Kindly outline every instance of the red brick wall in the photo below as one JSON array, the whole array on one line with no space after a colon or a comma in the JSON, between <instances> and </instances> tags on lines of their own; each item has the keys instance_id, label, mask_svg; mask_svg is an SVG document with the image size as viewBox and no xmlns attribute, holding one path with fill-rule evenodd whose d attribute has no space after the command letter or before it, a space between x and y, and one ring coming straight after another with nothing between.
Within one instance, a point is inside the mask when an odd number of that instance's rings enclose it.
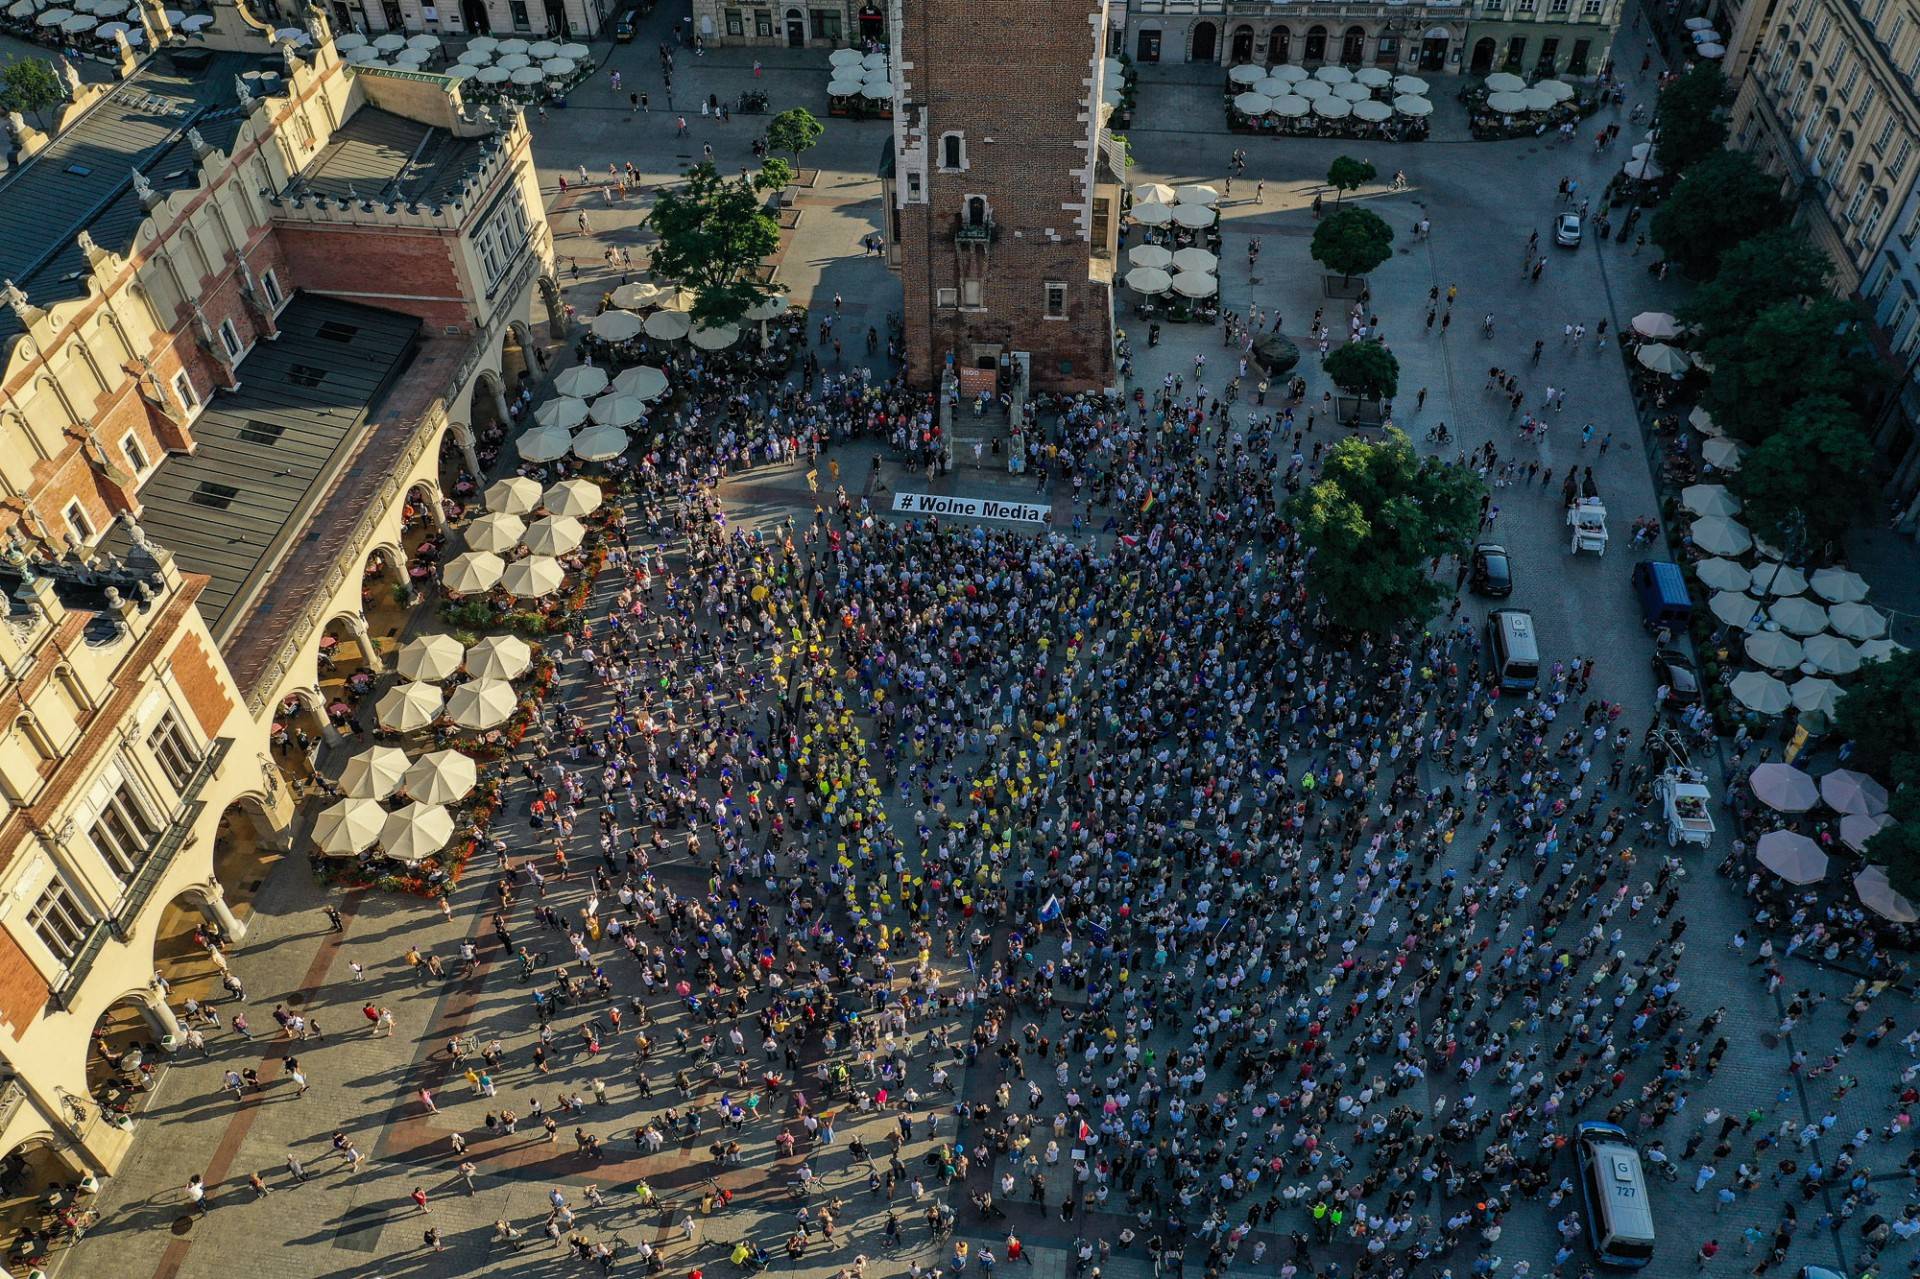
<instances>
[{"instance_id":1,"label":"red brick wall","mask_svg":"<svg viewBox=\"0 0 1920 1279\"><path fill-rule=\"evenodd\" d=\"M455 238L411 229L392 231L364 226L334 230L316 227L281 225L273 233L294 285L369 305L417 316L435 328L451 325L468 326L472 321L453 259Z\"/></svg>"},{"instance_id":2,"label":"red brick wall","mask_svg":"<svg viewBox=\"0 0 1920 1279\"><path fill-rule=\"evenodd\" d=\"M217 734L234 706L234 700L227 695L227 686L216 669L209 653L196 632L186 631L173 651L170 661L171 671L189 703L205 735L210 738Z\"/></svg>"},{"instance_id":3,"label":"red brick wall","mask_svg":"<svg viewBox=\"0 0 1920 1279\"><path fill-rule=\"evenodd\" d=\"M6 930L0 929L0 1021L13 1028L16 1038L29 1027L45 1007L50 994L50 986L19 945Z\"/></svg>"},{"instance_id":4,"label":"red brick wall","mask_svg":"<svg viewBox=\"0 0 1920 1279\"><path fill-rule=\"evenodd\" d=\"M1089 193L1081 178L1088 164L1085 123L1078 118L1096 48L1096 8L1081 0L904 0L896 44L909 102L923 107L927 170L928 204L909 204L902 212L902 276L910 377L920 386L936 385L947 352L966 365L975 342L1031 352L1035 384L1043 388L1085 389L1110 384L1112 373L1108 288L1089 279L1091 248L1073 205L1084 205ZM984 197L998 232L990 246L956 248L952 230L969 197ZM981 310L936 308L937 289L961 290L967 277L980 280ZM942 173L942 135L955 130L964 134L966 169ZM1066 320L1046 319L1045 283L1066 284Z\"/></svg>"}]
</instances>

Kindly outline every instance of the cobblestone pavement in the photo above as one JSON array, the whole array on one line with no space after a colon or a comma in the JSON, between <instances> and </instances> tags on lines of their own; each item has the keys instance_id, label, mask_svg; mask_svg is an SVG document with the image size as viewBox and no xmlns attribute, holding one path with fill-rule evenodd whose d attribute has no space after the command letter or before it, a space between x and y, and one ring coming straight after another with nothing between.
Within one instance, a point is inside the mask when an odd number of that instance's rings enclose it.
<instances>
[{"instance_id":1,"label":"cobblestone pavement","mask_svg":"<svg viewBox=\"0 0 1920 1279\"><path fill-rule=\"evenodd\" d=\"M574 1273L579 1267L537 1234L551 1187L563 1186L590 1236L659 1244L671 1271L733 1275L726 1250L743 1233L774 1248L781 1271L825 1276L865 1254L877 1279L940 1260L906 1188L897 1195L909 1247L882 1249L883 1208L845 1146L856 1135L879 1149L889 1118L843 1116L814 1201L843 1196L853 1204L843 1247L816 1247L797 1265L777 1253L793 1219L792 1162L775 1157L768 1123L742 1133L744 1167L717 1170L707 1150L713 1128L648 1155L635 1149L634 1128L683 1103L670 1077L687 1059L670 1049L650 1072L653 1096L639 1095L631 1048L613 1041L601 1057L559 1050L550 1076L536 1077L525 1061L533 1021L529 987L488 933L490 868L481 859L454 896L451 921L416 899L350 894L342 935L328 932L321 892L296 858L278 865L258 896L251 931L234 958L259 1010L296 1003L324 1034L294 1047L313 1090L296 1099L280 1061L289 1044L217 1036L210 1059L177 1059L164 1074L129 1163L102 1193L102 1225L60 1260L60 1276L222 1276L263 1264L286 1276ZM1558 347L1561 323L1607 316L1616 332L1637 310L1674 307L1681 287L1652 280L1625 245L1554 253L1541 286L1519 278L1519 246L1550 218L1560 175L1592 185L1615 159L1542 142L1375 147L1369 157L1385 174L1404 166L1411 190L1359 192L1396 227L1400 253L1373 278L1376 308L1403 364L1402 418L1415 438L1443 419L1467 447L1492 438L1505 453L1518 443L1503 410L1481 396L1487 366L1526 367L1529 390L1564 385L1571 394L1538 458L1546 464L1592 463L1619 529L1656 507L1618 354ZM1815 1120L1831 1105L1837 1134L1886 1122L1888 1086L1907 1052L1891 1042L1848 1063L1863 1085L1835 1102L1831 1083L1787 1074L1795 1047L1819 1053L1841 1030L1841 1011L1828 1004L1780 1036L1781 1006L1725 947L1747 912L1732 886L1710 873L1719 853L1687 857L1685 1001L1699 1013L1724 1004L1733 1052L1690 1100L1690 1110L1766 1108L1769 1122ZM1534 610L1548 658L1599 654L1594 693L1644 713L1653 688L1627 586L1625 536L1605 559L1567 558L1553 494L1524 488L1500 491L1499 535L1519 566L1515 604ZM1319 272L1306 258L1310 198L1337 146L1252 142L1247 176L1223 204L1225 305L1279 310L1295 333L1321 300ZM850 255L858 236L881 225L874 167L887 126L836 121L806 162L821 172L782 251L781 282L798 301L840 294L871 323L898 301L882 262ZM614 59L631 88L652 88L654 111L638 118L597 78L536 130L538 160L550 178L631 158L657 184L710 140L725 167L745 162L758 120L691 121L692 145L674 140L651 52L678 11L664 7ZM1211 82L1174 68L1149 74L1133 138L1137 181L1219 181L1236 140L1216 131L1217 91ZM1740 1230L1771 1227L1788 1190L1762 1189L1719 1214L1685 1181L1652 1187L1663 1242L1654 1275L1691 1274L1697 1243L1716 1236L1726 1248L1711 1270L1745 1269ZM584 312L617 277L599 258L608 243L644 250L645 192L621 208L550 183L562 253L582 259L569 294ZM749 520L811 508L796 468L761 468L727 485L730 507ZM1028 1245L1036 1279L1065 1279L1075 1229L1015 1198L1003 1206ZM1223 361L1218 330L1172 327L1153 351L1132 322L1138 384L1190 369L1197 351ZM1492 1253L1545 1275L1558 1240L1544 1204L1522 1204ZM762 53L773 104L822 106L825 59L783 50ZM752 58L746 50L679 56L678 102L745 87ZM685 1207L714 1172L736 1202L699 1223L699 1245L683 1243L668 1214L636 1206L638 1178ZM1788 1264L1858 1268L1858 1234L1817 1230L1812 1218L1837 1201L1823 1190L1808 1204ZM445 1051L450 1036L470 1033L511 1047L496 1098L475 1097ZM416 983L400 959L410 945L451 958L465 937L480 942L481 964L471 977ZM950 1100L929 1097L903 1158L914 1172L933 1141L955 1137ZM1909 1146L1874 1146L1870 1163L1882 1213L1893 1216L1910 1185L1896 1170ZM561 1115L557 1144L526 1118L532 1102L580 1092L586 1113ZM1462 288L1451 331L1419 336L1429 286ZM1853 976L1794 959L1787 987L1837 996ZM256 1063L268 1086L239 1102L218 1090L221 1071ZM1269 1225L1276 1248L1245 1274L1272 1274L1305 1216L1296 1212ZM1013 481L967 472L938 481L944 491L1012 495ZM1144 1279L1151 1271L1137 1242L1106 1262L1103 1279ZM214 1187L210 1216L192 1217L181 1187L197 1171ZM516 849L532 845L519 783L502 830ZM995 1243L1004 1231L958 1203L962 1238ZM374 1038L359 1010L366 1001L394 1009L396 1034ZM1096 1212L1079 1228L1117 1247L1126 1218ZM481 1117L508 1105L523 1116L516 1135L489 1137ZM504 1217L530 1232L524 1252L491 1243L492 1223ZM1579 423L1615 434L1604 460L1576 447ZM470 1194L458 1176L452 1135L464 1134L478 1170ZM967 1099L988 1099L996 1082L985 1064L959 1080ZM552 885L549 903L572 912L586 892L579 883ZM836 450L847 474L864 475L872 445ZM329 1151L336 1130L367 1157L357 1171ZM574 1148L576 1125L606 1141L599 1161ZM1241 266L1253 235L1264 241L1257 282ZM1428 1103L1461 1090L1443 1071L1425 1089ZM1526 365L1533 335L1550 337L1538 371ZM589 209L593 234L576 237L568 211ZM684 892L698 882L684 863L665 873ZM311 1180L299 1182L284 1167L290 1152L304 1161ZM587 1185L604 1189L606 1208L582 1208ZM577 1015L560 1018L561 1046L573 1046ZM426 1226L442 1231L444 1254L422 1246ZM1477 318L1496 313L1497 338L1479 337ZM1070 1160L1047 1175L1056 1204ZM1456 1276L1473 1266L1471 1247L1449 1259ZM557 696L584 699L571 668ZM1411 239L1419 215L1433 219L1432 239ZM245 1179L256 1170L272 1190L256 1199ZM1685 1120L1667 1126L1670 1147L1685 1141ZM1425 386L1426 406L1410 413L1411 389ZM977 1186L1003 1169L980 1159ZM430 1197L426 1214L407 1197L418 1186ZM1315 1253L1348 1264L1351 1247ZM1310 399L1322 388L1310 356Z\"/></svg>"}]
</instances>

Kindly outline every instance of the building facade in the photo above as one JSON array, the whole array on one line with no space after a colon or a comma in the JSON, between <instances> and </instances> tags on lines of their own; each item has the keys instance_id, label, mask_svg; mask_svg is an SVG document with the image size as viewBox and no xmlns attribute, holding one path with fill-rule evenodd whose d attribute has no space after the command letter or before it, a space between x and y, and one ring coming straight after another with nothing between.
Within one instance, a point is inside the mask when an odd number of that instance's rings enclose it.
<instances>
[{"instance_id":1,"label":"building facade","mask_svg":"<svg viewBox=\"0 0 1920 1279\"><path fill-rule=\"evenodd\" d=\"M799 3L773 2L752 3L739 0L692 0L692 11L697 31L707 43L805 48L869 47L885 45L888 35L887 9L876 0L805 0Z\"/></svg>"},{"instance_id":2,"label":"building facade","mask_svg":"<svg viewBox=\"0 0 1920 1279\"><path fill-rule=\"evenodd\" d=\"M893 0L891 53L894 63L893 174L886 184L893 266L903 283L907 375L918 387L936 387L949 368L967 385L1012 360L1029 369L1034 389L1102 389L1113 383L1112 280L1120 193L1103 127L1102 90L1107 24L1104 0ZM979 42L961 34L983 22L1001 37Z\"/></svg>"},{"instance_id":3,"label":"building facade","mask_svg":"<svg viewBox=\"0 0 1920 1279\"><path fill-rule=\"evenodd\" d=\"M329 18L338 29L377 34L391 31L409 34L429 33L459 36L482 34L544 37L553 39L588 40L597 37L623 7L621 0L438 0L328 0Z\"/></svg>"},{"instance_id":4,"label":"building facade","mask_svg":"<svg viewBox=\"0 0 1920 1279\"><path fill-rule=\"evenodd\" d=\"M318 653L326 632L347 633L378 654L361 607L370 580L405 582L400 530L406 506L439 514L443 473L478 470L471 424L504 418L508 379L539 374L537 325L560 322L548 231L522 119L466 110L454 82L427 73L355 73L334 54L327 17L309 13L310 48L284 51L285 73L265 95L237 76L274 51L273 26L229 2L194 46L163 49L0 183L0 506L0 707L0 1159L30 1159L46 1177L113 1172L140 1125L100 1079L95 1032L132 1009L161 1053L181 1028L154 976L163 922L187 912L245 937L226 892L290 842L293 796L269 742L277 720L300 720L333 741L318 693Z\"/></svg>"}]
</instances>

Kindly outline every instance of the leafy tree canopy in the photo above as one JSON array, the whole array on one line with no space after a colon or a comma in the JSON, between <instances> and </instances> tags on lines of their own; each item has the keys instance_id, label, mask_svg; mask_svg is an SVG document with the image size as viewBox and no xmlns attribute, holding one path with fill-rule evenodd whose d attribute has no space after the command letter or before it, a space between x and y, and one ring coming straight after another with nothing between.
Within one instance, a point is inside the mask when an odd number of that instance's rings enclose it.
<instances>
[{"instance_id":1,"label":"leafy tree canopy","mask_svg":"<svg viewBox=\"0 0 1920 1279\"><path fill-rule=\"evenodd\" d=\"M824 125L805 108L795 107L779 113L769 122L766 139L769 149L787 153L797 160L800 155L817 144L824 132Z\"/></svg>"},{"instance_id":2,"label":"leafy tree canopy","mask_svg":"<svg viewBox=\"0 0 1920 1279\"><path fill-rule=\"evenodd\" d=\"M0 110L31 114L42 127L46 122L45 113L65 101L65 91L58 77L47 62L38 58L15 58L0 69Z\"/></svg>"},{"instance_id":3,"label":"leafy tree canopy","mask_svg":"<svg viewBox=\"0 0 1920 1279\"><path fill-rule=\"evenodd\" d=\"M1310 250L1312 257L1327 268L1347 278L1368 273L1391 257L1393 232L1383 219L1367 208L1339 209L1323 219L1315 229Z\"/></svg>"},{"instance_id":4,"label":"leafy tree canopy","mask_svg":"<svg viewBox=\"0 0 1920 1279\"><path fill-rule=\"evenodd\" d=\"M1327 177L1328 184L1336 188L1336 202L1348 191L1356 189L1375 178L1376 170L1372 163L1346 156L1339 156L1331 163Z\"/></svg>"},{"instance_id":5,"label":"leafy tree canopy","mask_svg":"<svg viewBox=\"0 0 1920 1279\"><path fill-rule=\"evenodd\" d=\"M1371 340L1347 343L1329 354L1325 362L1326 372L1341 389L1367 400L1390 400L1396 393L1399 368L1397 359L1383 343Z\"/></svg>"},{"instance_id":6,"label":"leafy tree canopy","mask_svg":"<svg viewBox=\"0 0 1920 1279\"><path fill-rule=\"evenodd\" d=\"M709 162L692 167L683 185L662 192L657 199L649 223L660 239L652 254L653 272L695 291L694 320L710 326L739 322L749 308L774 291L756 278L760 261L778 247L779 223L765 207L765 194L783 187L791 178L791 168L782 159L769 160L759 173L740 178L723 178Z\"/></svg>"},{"instance_id":7,"label":"leafy tree canopy","mask_svg":"<svg viewBox=\"0 0 1920 1279\"><path fill-rule=\"evenodd\" d=\"M1830 542L1838 542L1847 530L1857 507L1846 496L1872 462L1873 452L1857 413L1838 396L1822 394L1803 398L1746 461L1738 477L1747 520L1758 535L1795 558Z\"/></svg>"},{"instance_id":8,"label":"leafy tree canopy","mask_svg":"<svg viewBox=\"0 0 1920 1279\"><path fill-rule=\"evenodd\" d=\"M1804 397L1834 395L1856 405L1864 404L1881 384L1885 370L1858 341L1855 308L1837 299L1823 296L1807 304L1783 302L1761 311L1744 329L1709 340L1704 351L1715 372L1703 401L1716 420L1739 439L1758 444L1779 427L1790 409Z\"/></svg>"},{"instance_id":9,"label":"leafy tree canopy","mask_svg":"<svg viewBox=\"0 0 1920 1279\"><path fill-rule=\"evenodd\" d=\"M1724 111L1731 98L1730 86L1718 62L1701 61L1685 74L1670 82L1659 94L1655 158L1670 173L1680 173L1723 148L1729 133Z\"/></svg>"},{"instance_id":10,"label":"leafy tree canopy","mask_svg":"<svg viewBox=\"0 0 1920 1279\"><path fill-rule=\"evenodd\" d=\"M1785 227L1772 229L1727 250L1721 257L1718 273L1682 306L1679 318L1689 324L1698 325L1708 339L1741 333L1761 313L1777 303L1802 301L1826 294L1829 263L1798 231Z\"/></svg>"},{"instance_id":11,"label":"leafy tree canopy","mask_svg":"<svg viewBox=\"0 0 1920 1279\"><path fill-rule=\"evenodd\" d=\"M1748 155L1721 149L1691 166L1653 216L1649 233L1669 257L1689 275L1700 280L1712 279L1722 256L1729 248L1786 222L1789 212L1779 195L1779 181L1763 173Z\"/></svg>"}]
</instances>

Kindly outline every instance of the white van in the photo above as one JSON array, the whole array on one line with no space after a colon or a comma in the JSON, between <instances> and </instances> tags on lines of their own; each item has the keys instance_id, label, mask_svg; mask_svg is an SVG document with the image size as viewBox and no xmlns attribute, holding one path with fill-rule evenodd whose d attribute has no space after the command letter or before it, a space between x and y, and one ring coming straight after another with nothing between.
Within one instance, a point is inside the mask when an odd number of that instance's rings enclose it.
<instances>
[{"instance_id":1,"label":"white van","mask_svg":"<svg viewBox=\"0 0 1920 1279\"><path fill-rule=\"evenodd\" d=\"M1522 609L1501 608L1491 611L1486 624L1489 659L1502 692L1525 692L1537 687L1540 658L1531 613Z\"/></svg>"},{"instance_id":2,"label":"white van","mask_svg":"<svg viewBox=\"0 0 1920 1279\"><path fill-rule=\"evenodd\" d=\"M1613 1268L1634 1269L1646 1266L1654 1255L1655 1235L1649 1199L1640 1158L1627 1132L1619 1126L1590 1120L1579 1124L1576 1131L1576 1153L1592 1248L1601 1264Z\"/></svg>"}]
</instances>

